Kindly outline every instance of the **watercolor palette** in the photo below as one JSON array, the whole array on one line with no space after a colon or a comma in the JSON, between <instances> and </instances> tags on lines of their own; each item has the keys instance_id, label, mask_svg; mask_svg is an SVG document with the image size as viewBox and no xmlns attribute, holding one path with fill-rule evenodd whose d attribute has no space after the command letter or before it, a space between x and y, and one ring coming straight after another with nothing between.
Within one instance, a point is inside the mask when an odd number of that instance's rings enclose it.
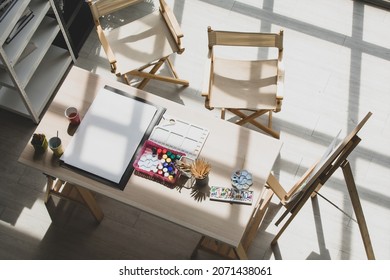
<instances>
[{"instance_id":1,"label":"watercolor palette","mask_svg":"<svg viewBox=\"0 0 390 280\"><path fill-rule=\"evenodd\" d=\"M252 204L253 198L253 191L245 190L238 190L234 188L212 186L210 189L210 200L229 202L233 203Z\"/></svg>"},{"instance_id":2,"label":"watercolor palette","mask_svg":"<svg viewBox=\"0 0 390 280\"><path fill-rule=\"evenodd\" d=\"M164 118L159 125L154 128L149 138L151 140L162 145L176 150L185 153L188 158L193 159L197 158L204 144L209 133L207 129L201 127L184 121L164 116Z\"/></svg>"},{"instance_id":3,"label":"watercolor palette","mask_svg":"<svg viewBox=\"0 0 390 280\"><path fill-rule=\"evenodd\" d=\"M231 180L232 184L236 189L241 190L245 190L249 188L253 183L252 174L250 173L246 170L238 170L234 172L233 172L231 176Z\"/></svg>"}]
</instances>

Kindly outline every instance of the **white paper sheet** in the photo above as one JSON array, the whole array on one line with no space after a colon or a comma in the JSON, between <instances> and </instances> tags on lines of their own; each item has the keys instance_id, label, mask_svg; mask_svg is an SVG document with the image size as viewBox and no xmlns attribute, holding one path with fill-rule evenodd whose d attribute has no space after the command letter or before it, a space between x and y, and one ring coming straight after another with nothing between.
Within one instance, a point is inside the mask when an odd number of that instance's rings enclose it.
<instances>
[{"instance_id":1,"label":"white paper sheet","mask_svg":"<svg viewBox=\"0 0 390 280\"><path fill-rule=\"evenodd\" d=\"M81 169L113 182L119 183L130 161L137 149L157 110L154 106L137 100L120 95L106 89L101 89L94 100L72 139L65 151L61 159L67 164Z\"/></svg>"}]
</instances>

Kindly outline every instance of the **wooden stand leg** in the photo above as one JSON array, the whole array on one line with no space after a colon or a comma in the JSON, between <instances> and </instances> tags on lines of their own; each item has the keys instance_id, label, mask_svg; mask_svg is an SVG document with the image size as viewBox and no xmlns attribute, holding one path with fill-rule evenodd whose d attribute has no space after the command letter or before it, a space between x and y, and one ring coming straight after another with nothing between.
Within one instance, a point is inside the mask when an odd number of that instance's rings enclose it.
<instances>
[{"instance_id":1,"label":"wooden stand leg","mask_svg":"<svg viewBox=\"0 0 390 280\"><path fill-rule=\"evenodd\" d=\"M284 189L278 181L273 174L270 174L267 180L267 184L274 194L278 197L282 204L286 203L285 202L286 195L286 191Z\"/></svg>"},{"instance_id":2,"label":"wooden stand leg","mask_svg":"<svg viewBox=\"0 0 390 280\"><path fill-rule=\"evenodd\" d=\"M351 169L349 162L347 160L341 165L347 186L353 207L358 223L360 231L363 241L366 252L367 258L370 260L374 260L375 258L370 238L362 208L356 187Z\"/></svg>"},{"instance_id":3,"label":"wooden stand leg","mask_svg":"<svg viewBox=\"0 0 390 280\"><path fill-rule=\"evenodd\" d=\"M292 221L298 212L293 213L286 222L278 232L274 238L271 242L271 245L275 245L277 242L279 238L288 226Z\"/></svg>"}]
</instances>

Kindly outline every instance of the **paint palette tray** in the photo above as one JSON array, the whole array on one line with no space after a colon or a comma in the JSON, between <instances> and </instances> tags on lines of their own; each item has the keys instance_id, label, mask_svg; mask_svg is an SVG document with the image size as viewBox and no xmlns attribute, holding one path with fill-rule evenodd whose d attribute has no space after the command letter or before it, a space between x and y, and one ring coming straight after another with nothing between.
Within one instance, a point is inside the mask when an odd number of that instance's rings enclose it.
<instances>
[{"instance_id":1,"label":"paint palette tray","mask_svg":"<svg viewBox=\"0 0 390 280\"><path fill-rule=\"evenodd\" d=\"M234 172L233 172L231 176L231 182L234 187L239 190L245 190L249 188L253 183L252 174L250 173L246 170L238 170Z\"/></svg>"},{"instance_id":2,"label":"paint palette tray","mask_svg":"<svg viewBox=\"0 0 390 280\"><path fill-rule=\"evenodd\" d=\"M180 159L186 155L181 152L159 145L153 141L147 140L144 144L133 165L134 168L137 175L156 181L164 185L169 186L174 186L180 174L175 164L176 160Z\"/></svg>"},{"instance_id":3,"label":"paint palette tray","mask_svg":"<svg viewBox=\"0 0 390 280\"><path fill-rule=\"evenodd\" d=\"M197 158L200 152L209 133L207 129L201 127L182 120L175 119L164 115L163 120L153 130L149 138L151 140L162 145L176 150L185 153L188 158L193 160Z\"/></svg>"}]
</instances>

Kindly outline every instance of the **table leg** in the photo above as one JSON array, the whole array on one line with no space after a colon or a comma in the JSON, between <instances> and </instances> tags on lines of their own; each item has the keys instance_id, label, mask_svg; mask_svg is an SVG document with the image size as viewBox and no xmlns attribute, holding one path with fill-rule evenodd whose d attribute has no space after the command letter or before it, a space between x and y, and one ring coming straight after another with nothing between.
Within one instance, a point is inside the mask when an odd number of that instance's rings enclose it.
<instances>
[{"instance_id":1,"label":"table leg","mask_svg":"<svg viewBox=\"0 0 390 280\"><path fill-rule=\"evenodd\" d=\"M84 188L77 186L74 187L78 190L78 191L84 202L85 206L89 209L91 213L95 218L98 222L101 222L104 216L104 214L103 212L97 203L95 199L90 191Z\"/></svg>"},{"instance_id":2,"label":"table leg","mask_svg":"<svg viewBox=\"0 0 390 280\"><path fill-rule=\"evenodd\" d=\"M242 244L240 243L237 248L234 249L235 252L237 256L237 259L242 260L248 260L248 257L246 252Z\"/></svg>"},{"instance_id":3,"label":"table leg","mask_svg":"<svg viewBox=\"0 0 390 280\"><path fill-rule=\"evenodd\" d=\"M96 220L97 222L101 222L104 216L103 212L97 203L93 195L89 190L79 186L72 184L68 182L65 182L56 178L47 175L47 187L44 199L45 203L47 203L50 196L54 195L64 199L70 200L81 204L87 207Z\"/></svg>"},{"instance_id":4,"label":"table leg","mask_svg":"<svg viewBox=\"0 0 390 280\"><path fill-rule=\"evenodd\" d=\"M251 219L248 224L247 229L240 244L236 247L230 246L212 238L207 237L203 235L198 243L191 256L191 259L195 258L198 250L204 250L208 252L216 254L229 259L237 259L244 260L249 259L246 252L255 236L268 208L274 193L271 189L265 189L262 195L262 198L259 204L254 211L253 215Z\"/></svg>"}]
</instances>

